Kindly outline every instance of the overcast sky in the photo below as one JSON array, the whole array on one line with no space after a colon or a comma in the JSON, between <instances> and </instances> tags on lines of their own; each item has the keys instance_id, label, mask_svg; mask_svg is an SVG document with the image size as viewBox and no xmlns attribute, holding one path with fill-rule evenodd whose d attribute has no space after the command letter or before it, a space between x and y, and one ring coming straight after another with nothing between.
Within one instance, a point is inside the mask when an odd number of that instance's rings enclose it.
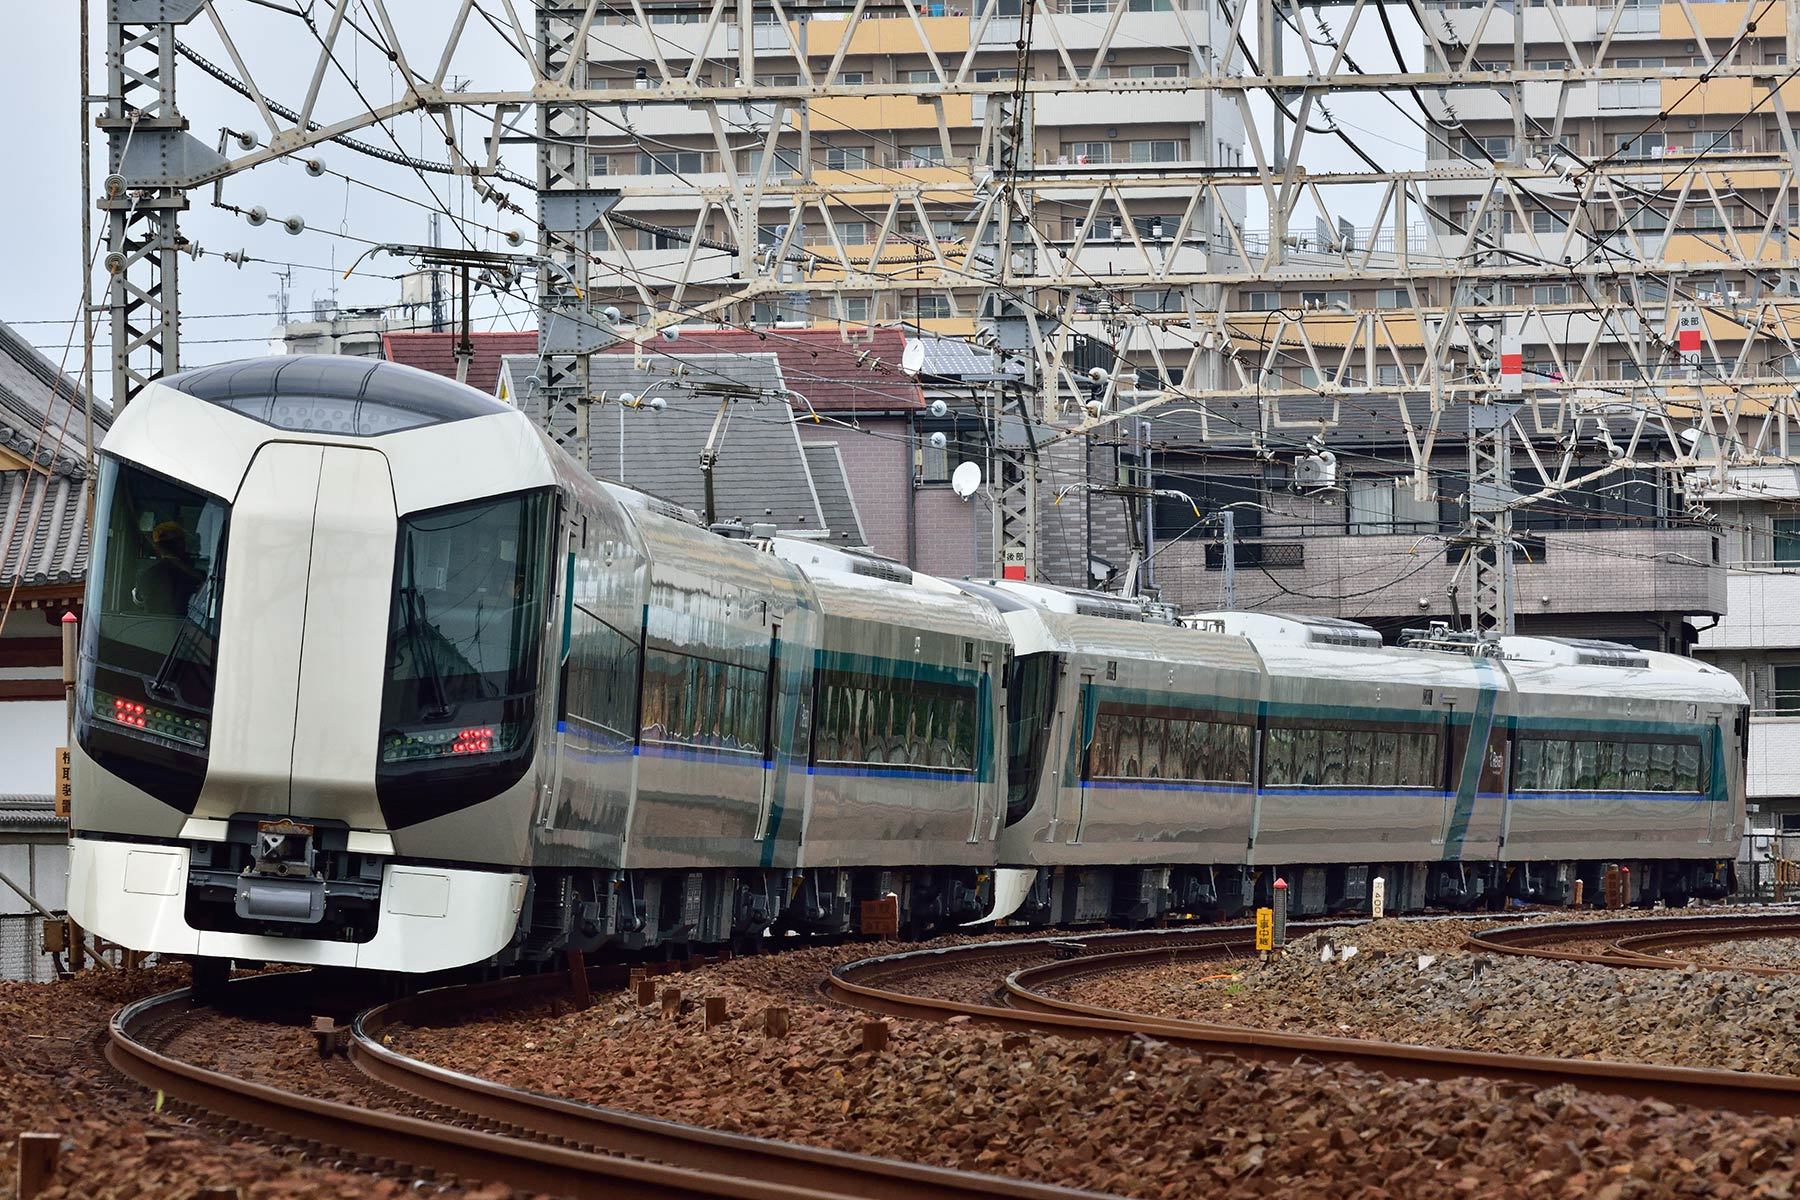
<instances>
[{"instance_id":1,"label":"overcast sky","mask_svg":"<svg viewBox=\"0 0 1800 1200\"><path fill-rule=\"evenodd\" d=\"M181 230L204 253L181 261L184 366L262 353L276 322L278 274L287 272L290 311L305 314L315 300L335 300L343 307L397 302L404 262L381 254L365 257L349 280L341 274L374 242L425 242L429 211L441 202L454 214L467 245L506 250L501 233L514 228L531 235L531 222L473 198L463 180L417 172L329 144L315 151L329 173L311 179L297 160L276 161L225 182L223 202L243 208L262 205L272 220L257 228L212 204L212 188L194 190ZM12 234L0 256L0 319L12 323L54 360L79 365L80 333L71 325L81 294L77 5L71 0L31 6L31 17L11 22L0 56L0 99L11 114L8 160L20 175L0 195L0 218ZM216 6L250 72L271 99L297 106L305 92L318 45L300 21L243 0L219 0ZM360 83L360 98L336 71L328 74L316 116L333 121L366 103L381 105L399 96L396 71L367 40L347 34L340 43L340 62ZM222 127L265 134L254 105L179 58L180 108L199 140L215 145ZM1380 161L1406 166L1418 161L1417 132L1379 98L1344 96L1331 102L1332 115ZM471 79L478 90L525 87L530 78L523 62L474 18L449 74ZM429 73L437 61L455 5L432 0L388 0L388 8L413 68ZM442 136L413 115L357 135L370 142L441 162L446 156ZM477 303L481 328L532 328L536 322L517 301ZM230 58L204 15L177 34L201 55L229 69ZM1303 159L1313 169L1359 165L1334 137L1314 135ZM1369 70L1389 69L1393 57L1372 25L1352 39L1352 50ZM92 92L104 92L102 0L93 0ZM95 131L93 167L96 186L105 173L105 138ZM528 150L513 149L509 165L528 177L535 174ZM461 139L471 154L480 152L482 130L470 121ZM97 333L99 389L105 395L105 326ZM304 219L306 232L291 237L278 222L291 214ZM502 185L511 200L532 211L531 193ZM1305 61L1290 33L1288 70ZM251 260L238 267L221 256L241 251ZM1402 28L1403 45L1417 48L1417 34ZM1261 224L1261 205L1252 199L1251 225ZM446 219L443 242L454 245L457 234ZM518 4L521 19L531 22L529 4ZM1266 137L1267 104L1257 104ZM331 5L317 4L322 20Z\"/></svg>"}]
</instances>

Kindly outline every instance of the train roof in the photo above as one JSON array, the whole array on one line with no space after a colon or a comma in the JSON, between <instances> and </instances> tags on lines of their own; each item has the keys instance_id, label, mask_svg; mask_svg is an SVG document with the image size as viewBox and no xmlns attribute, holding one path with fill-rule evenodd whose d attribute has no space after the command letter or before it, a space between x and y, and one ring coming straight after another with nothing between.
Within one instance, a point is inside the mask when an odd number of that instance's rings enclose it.
<instances>
[{"instance_id":1,"label":"train roof","mask_svg":"<svg viewBox=\"0 0 1800 1200\"><path fill-rule=\"evenodd\" d=\"M467 386L409 366L377 360L335 355L291 355L254 358L178 372L159 381L161 385L285 431L360 436L372 436L511 411L510 407Z\"/></svg>"}]
</instances>

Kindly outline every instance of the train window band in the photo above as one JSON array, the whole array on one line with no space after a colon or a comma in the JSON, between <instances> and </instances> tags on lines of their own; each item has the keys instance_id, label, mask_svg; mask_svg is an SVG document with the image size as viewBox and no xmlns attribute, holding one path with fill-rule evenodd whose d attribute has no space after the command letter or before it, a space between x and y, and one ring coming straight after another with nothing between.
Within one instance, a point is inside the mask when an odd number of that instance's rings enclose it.
<instances>
[{"instance_id":1,"label":"train window band","mask_svg":"<svg viewBox=\"0 0 1800 1200\"><path fill-rule=\"evenodd\" d=\"M564 665L562 715L630 742L633 737L637 707L639 639L620 631L583 606L573 603L569 610L569 652Z\"/></svg>"},{"instance_id":2,"label":"train window band","mask_svg":"<svg viewBox=\"0 0 1800 1200\"><path fill-rule=\"evenodd\" d=\"M1513 781L1514 791L1604 791L1699 793L1707 790L1709 782L1699 739L1567 737L1524 734L1516 742Z\"/></svg>"},{"instance_id":3,"label":"train window band","mask_svg":"<svg viewBox=\"0 0 1800 1200\"><path fill-rule=\"evenodd\" d=\"M1254 725L1195 713L1163 710L1155 711L1103 702L1095 713L1088 775L1090 779L1173 780L1248 784L1252 780Z\"/></svg>"},{"instance_id":4,"label":"train window band","mask_svg":"<svg viewBox=\"0 0 1800 1200\"><path fill-rule=\"evenodd\" d=\"M218 499L112 457L102 458L95 533L87 597L88 620L83 625L81 744L95 759L166 802L191 811L204 778L214 694L229 505Z\"/></svg>"},{"instance_id":5,"label":"train window band","mask_svg":"<svg viewBox=\"0 0 1800 1200\"><path fill-rule=\"evenodd\" d=\"M762 756L766 731L767 678L764 670L651 646L645 660L641 737L644 742L700 748Z\"/></svg>"},{"instance_id":6,"label":"train window band","mask_svg":"<svg viewBox=\"0 0 1800 1200\"><path fill-rule=\"evenodd\" d=\"M518 780L528 763L534 733L554 509L554 492L542 490L411 514L400 521L390 623L377 786L384 807L399 803L414 820L425 814L410 809L430 800L441 812L489 798Z\"/></svg>"},{"instance_id":7,"label":"train window band","mask_svg":"<svg viewBox=\"0 0 1800 1200\"><path fill-rule=\"evenodd\" d=\"M912 664L896 663L894 672L821 668L817 671L818 707L815 725L814 762L820 764L894 765L963 772L975 772L979 759L981 689L975 672L957 672L968 681L944 673L907 673Z\"/></svg>"},{"instance_id":8,"label":"train window band","mask_svg":"<svg viewBox=\"0 0 1800 1200\"><path fill-rule=\"evenodd\" d=\"M1441 788L1443 762L1440 733L1434 730L1361 728L1322 728L1316 725L1270 723L1264 741L1263 783L1267 786L1421 788Z\"/></svg>"}]
</instances>

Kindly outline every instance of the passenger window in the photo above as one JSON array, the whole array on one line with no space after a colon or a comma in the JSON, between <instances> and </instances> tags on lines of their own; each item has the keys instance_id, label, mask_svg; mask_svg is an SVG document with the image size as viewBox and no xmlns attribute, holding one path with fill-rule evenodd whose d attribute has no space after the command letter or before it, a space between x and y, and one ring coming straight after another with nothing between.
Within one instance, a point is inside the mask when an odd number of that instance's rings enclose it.
<instances>
[{"instance_id":1,"label":"passenger window","mask_svg":"<svg viewBox=\"0 0 1800 1200\"><path fill-rule=\"evenodd\" d=\"M1292 763L1293 745L1293 731L1285 728L1271 727L1266 731L1263 771L1265 783L1270 786L1290 786L1294 779Z\"/></svg>"},{"instance_id":2,"label":"passenger window","mask_svg":"<svg viewBox=\"0 0 1800 1200\"><path fill-rule=\"evenodd\" d=\"M1618 790L1622 785L1623 748L1621 743L1607 741L1595 743L1597 748L1597 787L1602 790Z\"/></svg>"},{"instance_id":3,"label":"passenger window","mask_svg":"<svg viewBox=\"0 0 1800 1200\"><path fill-rule=\"evenodd\" d=\"M1698 745L1691 743L1682 743L1677 746L1676 765L1677 788L1682 791L1697 792L1703 790L1701 775L1701 759Z\"/></svg>"},{"instance_id":4,"label":"passenger window","mask_svg":"<svg viewBox=\"0 0 1800 1200\"><path fill-rule=\"evenodd\" d=\"M1321 744L1320 731L1316 728L1303 728L1295 731L1293 755L1295 782L1304 786L1317 786L1321 777Z\"/></svg>"},{"instance_id":5,"label":"passenger window","mask_svg":"<svg viewBox=\"0 0 1800 1200\"><path fill-rule=\"evenodd\" d=\"M1342 786L1346 781L1347 742L1346 731L1338 728L1321 731L1320 740L1322 764L1320 769L1319 782L1327 786Z\"/></svg>"},{"instance_id":6,"label":"passenger window","mask_svg":"<svg viewBox=\"0 0 1800 1200\"><path fill-rule=\"evenodd\" d=\"M1163 757L1167 723L1164 718L1156 716L1145 716L1142 723L1143 744L1142 777L1148 779L1163 779Z\"/></svg>"},{"instance_id":7,"label":"passenger window","mask_svg":"<svg viewBox=\"0 0 1800 1200\"><path fill-rule=\"evenodd\" d=\"M1599 776L1599 762L1598 743L1584 740L1573 743L1572 766L1572 787L1577 790L1595 790Z\"/></svg>"},{"instance_id":8,"label":"passenger window","mask_svg":"<svg viewBox=\"0 0 1800 1200\"><path fill-rule=\"evenodd\" d=\"M1625 764L1622 776L1622 787L1632 791L1646 791L1649 786L1649 768L1651 753L1651 744L1646 742L1632 742L1625 744Z\"/></svg>"},{"instance_id":9,"label":"passenger window","mask_svg":"<svg viewBox=\"0 0 1800 1200\"><path fill-rule=\"evenodd\" d=\"M1366 730L1353 730L1345 732L1348 754L1345 775L1345 784L1353 786L1368 786L1373 781L1371 776L1376 734Z\"/></svg>"},{"instance_id":10,"label":"passenger window","mask_svg":"<svg viewBox=\"0 0 1800 1200\"><path fill-rule=\"evenodd\" d=\"M1401 783L1399 750L1401 738L1411 736L1389 731L1377 731L1372 737L1371 783L1381 786L1393 786Z\"/></svg>"},{"instance_id":11,"label":"passenger window","mask_svg":"<svg viewBox=\"0 0 1800 1200\"><path fill-rule=\"evenodd\" d=\"M1543 751L1544 743L1533 739L1522 739L1517 743L1514 785L1515 790L1540 790L1543 786L1542 778L1544 755Z\"/></svg>"}]
</instances>

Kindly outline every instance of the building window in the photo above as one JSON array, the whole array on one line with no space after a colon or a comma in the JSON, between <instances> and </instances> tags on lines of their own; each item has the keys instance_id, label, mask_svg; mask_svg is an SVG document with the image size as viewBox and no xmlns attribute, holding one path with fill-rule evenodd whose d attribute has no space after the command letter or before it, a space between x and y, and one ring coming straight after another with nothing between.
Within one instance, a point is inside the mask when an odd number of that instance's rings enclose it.
<instances>
[{"instance_id":1,"label":"building window","mask_svg":"<svg viewBox=\"0 0 1800 1200\"><path fill-rule=\"evenodd\" d=\"M1348 532L1353 535L1436 533L1440 528L1439 504L1436 499L1418 500L1411 486L1411 480L1404 477L1372 477L1350 479L1347 489Z\"/></svg>"},{"instance_id":2,"label":"building window","mask_svg":"<svg viewBox=\"0 0 1800 1200\"><path fill-rule=\"evenodd\" d=\"M867 322L869 318L869 298L864 296L842 297L835 302L836 313L839 320L851 322Z\"/></svg>"},{"instance_id":3,"label":"building window","mask_svg":"<svg viewBox=\"0 0 1800 1200\"><path fill-rule=\"evenodd\" d=\"M826 150L825 165L828 170L858 170L867 168L870 164L867 147L831 147Z\"/></svg>"},{"instance_id":4,"label":"building window","mask_svg":"<svg viewBox=\"0 0 1800 1200\"><path fill-rule=\"evenodd\" d=\"M637 156L637 173L642 175L661 174L681 175L700 172L704 169L702 151L662 151L656 153L640 152Z\"/></svg>"},{"instance_id":5,"label":"building window","mask_svg":"<svg viewBox=\"0 0 1800 1200\"><path fill-rule=\"evenodd\" d=\"M1137 140L1130 142L1130 161L1137 163L1156 162L1175 162L1181 159L1181 144L1175 139L1157 139L1155 140Z\"/></svg>"},{"instance_id":6,"label":"building window","mask_svg":"<svg viewBox=\"0 0 1800 1200\"><path fill-rule=\"evenodd\" d=\"M1303 307L1314 308L1330 308L1339 304L1348 305L1350 294L1347 290L1332 290L1328 291L1303 291L1301 297Z\"/></svg>"},{"instance_id":7,"label":"building window","mask_svg":"<svg viewBox=\"0 0 1800 1200\"><path fill-rule=\"evenodd\" d=\"M1178 78L1185 74L1184 67L1174 64L1131 65L1127 71L1127 78Z\"/></svg>"},{"instance_id":8,"label":"building window","mask_svg":"<svg viewBox=\"0 0 1800 1200\"><path fill-rule=\"evenodd\" d=\"M911 166L942 165L945 160L941 145L933 143L903 147L901 153L903 159Z\"/></svg>"},{"instance_id":9,"label":"building window","mask_svg":"<svg viewBox=\"0 0 1800 1200\"><path fill-rule=\"evenodd\" d=\"M926 483L947 483L958 466L965 462L985 463L985 452L981 422L976 418L951 417L938 419L920 419L916 426L920 453L920 481ZM945 443L941 448L933 445L933 434L943 434Z\"/></svg>"},{"instance_id":10,"label":"building window","mask_svg":"<svg viewBox=\"0 0 1800 1200\"><path fill-rule=\"evenodd\" d=\"M1132 305L1141 312L1184 312L1182 289L1168 288L1166 289L1138 290L1132 291Z\"/></svg>"},{"instance_id":11,"label":"building window","mask_svg":"<svg viewBox=\"0 0 1800 1200\"><path fill-rule=\"evenodd\" d=\"M1097 163L1108 163L1112 161L1112 143L1104 141L1068 143L1065 153L1078 164Z\"/></svg>"},{"instance_id":12,"label":"building window","mask_svg":"<svg viewBox=\"0 0 1800 1200\"><path fill-rule=\"evenodd\" d=\"M867 82L865 72L856 72L840 72L835 79L835 83L841 85L860 85Z\"/></svg>"},{"instance_id":13,"label":"building window","mask_svg":"<svg viewBox=\"0 0 1800 1200\"><path fill-rule=\"evenodd\" d=\"M1773 520L1773 546L1772 561L1782 564L1800 565L1800 517L1778 517Z\"/></svg>"},{"instance_id":14,"label":"building window","mask_svg":"<svg viewBox=\"0 0 1800 1200\"><path fill-rule=\"evenodd\" d=\"M1532 304L1537 305L1566 305L1570 303L1570 287L1565 284L1550 284L1548 285L1533 285L1532 290Z\"/></svg>"},{"instance_id":15,"label":"building window","mask_svg":"<svg viewBox=\"0 0 1800 1200\"><path fill-rule=\"evenodd\" d=\"M953 315L948 297L941 295L921 295L912 299L911 306L915 320L947 319Z\"/></svg>"},{"instance_id":16,"label":"building window","mask_svg":"<svg viewBox=\"0 0 1800 1200\"><path fill-rule=\"evenodd\" d=\"M1272 291L1250 291L1245 293L1246 306L1249 311L1268 312L1279 310L1281 306L1281 293Z\"/></svg>"},{"instance_id":17,"label":"building window","mask_svg":"<svg viewBox=\"0 0 1800 1200\"><path fill-rule=\"evenodd\" d=\"M1790 665L1777 665L1772 668L1773 685L1769 698L1769 707L1780 712L1800 712L1800 664Z\"/></svg>"},{"instance_id":18,"label":"building window","mask_svg":"<svg viewBox=\"0 0 1800 1200\"><path fill-rule=\"evenodd\" d=\"M1413 307L1409 293L1404 289L1378 289L1376 299L1376 307L1383 310L1404 309L1409 309Z\"/></svg>"},{"instance_id":19,"label":"building window","mask_svg":"<svg viewBox=\"0 0 1800 1200\"><path fill-rule=\"evenodd\" d=\"M1378 365L1376 369L1376 383L1381 386L1401 386L1404 382L1404 374L1400 366L1390 364L1388 365Z\"/></svg>"},{"instance_id":20,"label":"building window","mask_svg":"<svg viewBox=\"0 0 1800 1200\"><path fill-rule=\"evenodd\" d=\"M839 241L846 246L868 244L868 223L860 221L836 221L834 225ZM831 245L831 234L822 226L806 226L808 245Z\"/></svg>"}]
</instances>

